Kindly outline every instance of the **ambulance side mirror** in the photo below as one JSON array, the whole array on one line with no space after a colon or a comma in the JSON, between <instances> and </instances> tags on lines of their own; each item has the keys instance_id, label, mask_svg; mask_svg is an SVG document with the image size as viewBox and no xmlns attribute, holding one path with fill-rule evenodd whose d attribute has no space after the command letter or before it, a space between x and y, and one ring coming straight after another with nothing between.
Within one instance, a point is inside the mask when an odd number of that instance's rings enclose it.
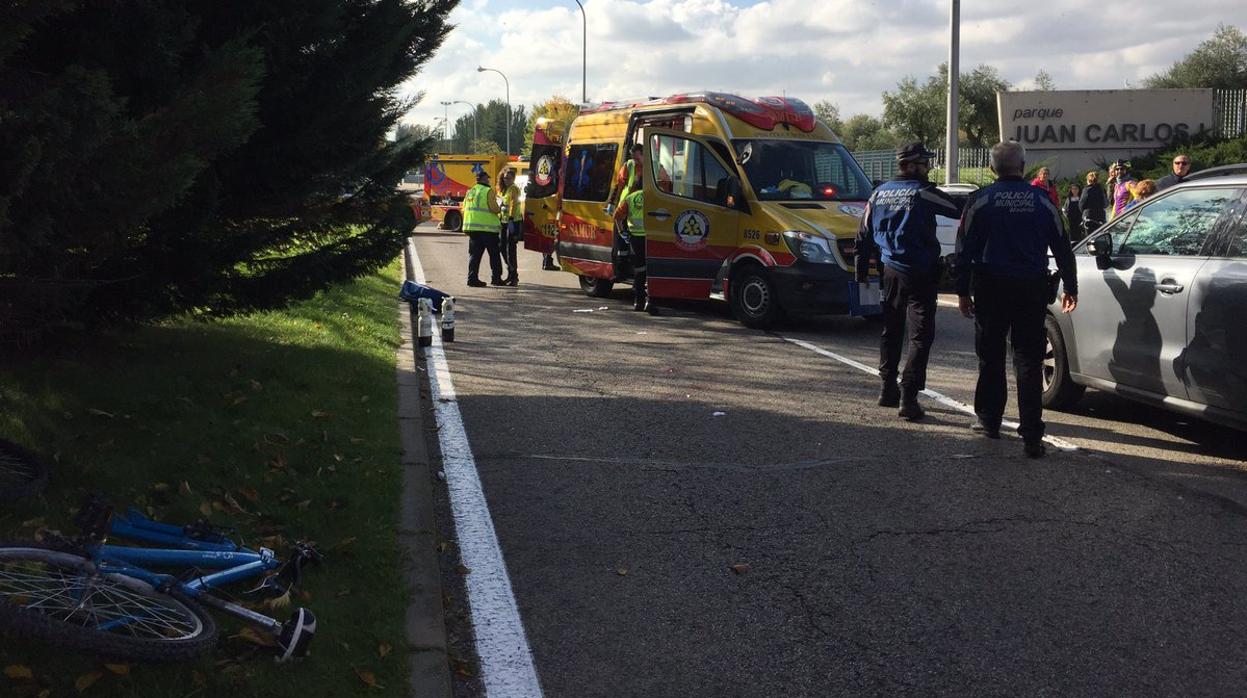
<instances>
[{"instance_id":1,"label":"ambulance side mirror","mask_svg":"<svg viewBox=\"0 0 1247 698\"><path fill-rule=\"evenodd\" d=\"M739 179L736 175L728 175L723 182L722 193L722 198L719 202L724 206L745 212L749 212L749 208L745 198L742 185Z\"/></svg>"}]
</instances>

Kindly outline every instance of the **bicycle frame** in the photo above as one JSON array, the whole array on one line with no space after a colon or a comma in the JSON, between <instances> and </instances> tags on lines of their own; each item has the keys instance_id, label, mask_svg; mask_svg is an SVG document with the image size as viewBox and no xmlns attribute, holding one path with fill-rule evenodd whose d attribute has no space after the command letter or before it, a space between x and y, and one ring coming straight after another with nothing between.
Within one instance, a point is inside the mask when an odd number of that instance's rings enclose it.
<instances>
[{"instance_id":1,"label":"bicycle frame","mask_svg":"<svg viewBox=\"0 0 1247 698\"><path fill-rule=\"evenodd\" d=\"M108 529L111 535L134 540L168 546L163 548L119 546L100 543L87 546L87 551L101 573L122 575L142 580L156 588L173 588L200 602L261 626L274 633L280 632L282 626L278 621L207 593L215 588L261 575L282 565L273 551L262 547L256 552L220 537L219 542L188 537L182 527L155 522L132 509L124 515L115 513ZM149 571L144 566L211 569L220 571L184 580L174 575Z\"/></svg>"}]
</instances>

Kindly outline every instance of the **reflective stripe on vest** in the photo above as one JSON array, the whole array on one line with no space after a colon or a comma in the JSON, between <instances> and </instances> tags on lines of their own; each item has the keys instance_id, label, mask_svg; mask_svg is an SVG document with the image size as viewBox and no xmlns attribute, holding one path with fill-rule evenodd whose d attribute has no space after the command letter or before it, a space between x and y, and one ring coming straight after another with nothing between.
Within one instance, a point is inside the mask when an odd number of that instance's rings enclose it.
<instances>
[{"instance_id":1,"label":"reflective stripe on vest","mask_svg":"<svg viewBox=\"0 0 1247 698\"><path fill-rule=\"evenodd\" d=\"M633 159L628 159L624 166L627 171L627 180L621 191L619 201L623 202L631 192L635 182L635 169L636 161Z\"/></svg>"},{"instance_id":2,"label":"reflective stripe on vest","mask_svg":"<svg viewBox=\"0 0 1247 698\"><path fill-rule=\"evenodd\" d=\"M496 234L500 233L500 221L498 215L492 212L489 206L489 197L494 196L492 188L478 183L468 191L463 201L463 221L462 228L464 232L488 232Z\"/></svg>"},{"instance_id":3,"label":"reflective stripe on vest","mask_svg":"<svg viewBox=\"0 0 1247 698\"><path fill-rule=\"evenodd\" d=\"M628 208L628 234L634 236L645 236L644 221L644 213L643 191L637 191L631 193L626 200Z\"/></svg>"}]
</instances>

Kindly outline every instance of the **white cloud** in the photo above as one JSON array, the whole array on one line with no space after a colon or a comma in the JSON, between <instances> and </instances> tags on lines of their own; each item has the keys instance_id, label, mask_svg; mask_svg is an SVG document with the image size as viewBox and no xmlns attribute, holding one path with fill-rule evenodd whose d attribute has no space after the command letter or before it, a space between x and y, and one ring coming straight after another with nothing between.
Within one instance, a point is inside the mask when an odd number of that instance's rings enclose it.
<instances>
[{"instance_id":1,"label":"white cloud","mask_svg":"<svg viewBox=\"0 0 1247 698\"><path fill-rule=\"evenodd\" d=\"M947 59L948 0L770 0L749 4L740 0L584 0L588 30L588 98L595 101L666 95L690 90L717 89L752 96L787 93L813 103L824 98L837 103L843 115L881 112L880 94L906 76L926 77ZM1220 22L1247 30L1247 4L1239 0L1187 0L1179 6L1162 2L1133 3L1124 15L1108 5L1077 0L1050 0L1041 3L968 0L962 3L961 64L963 73L982 63L994 66L1013 84L1028 86L1039 69L1046 70L1061 89L1118 89L1167 67L1210 36ZM532 105L558 93L575 101L581 97L582 18L573 0L523 3L518 0L470 0L451 13L454 29L436 55L404 89L409 94L424 90L427 99L408 116L413 122L430 123L444 114L440 100L463 100L476 103L504 97L503 82L496 74L475 72L478 64L503 70L510 80L512 104ZM452 121L467 108L456 104L449 113Z\"/></svg>"}]
</instances>

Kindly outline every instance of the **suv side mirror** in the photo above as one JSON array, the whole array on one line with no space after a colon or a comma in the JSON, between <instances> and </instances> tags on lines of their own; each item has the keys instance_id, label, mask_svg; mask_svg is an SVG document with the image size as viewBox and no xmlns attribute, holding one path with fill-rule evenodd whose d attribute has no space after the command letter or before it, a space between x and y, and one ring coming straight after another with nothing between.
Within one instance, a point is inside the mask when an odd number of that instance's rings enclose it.
<instances>
[{"instance_id":1,"label":"suv side mirror","mask_svg":"<svg viewBox=\"0 0 1247 698\"><path fill-rule=\"evenodd\" d=\"M1088 241L1087 246L1087 251L1095 256L1098 268L1102 269L1106 269L1111 261L1112 243L1112 237L1110 233L1101 233Z\"/></svg>"}]
</instances>

